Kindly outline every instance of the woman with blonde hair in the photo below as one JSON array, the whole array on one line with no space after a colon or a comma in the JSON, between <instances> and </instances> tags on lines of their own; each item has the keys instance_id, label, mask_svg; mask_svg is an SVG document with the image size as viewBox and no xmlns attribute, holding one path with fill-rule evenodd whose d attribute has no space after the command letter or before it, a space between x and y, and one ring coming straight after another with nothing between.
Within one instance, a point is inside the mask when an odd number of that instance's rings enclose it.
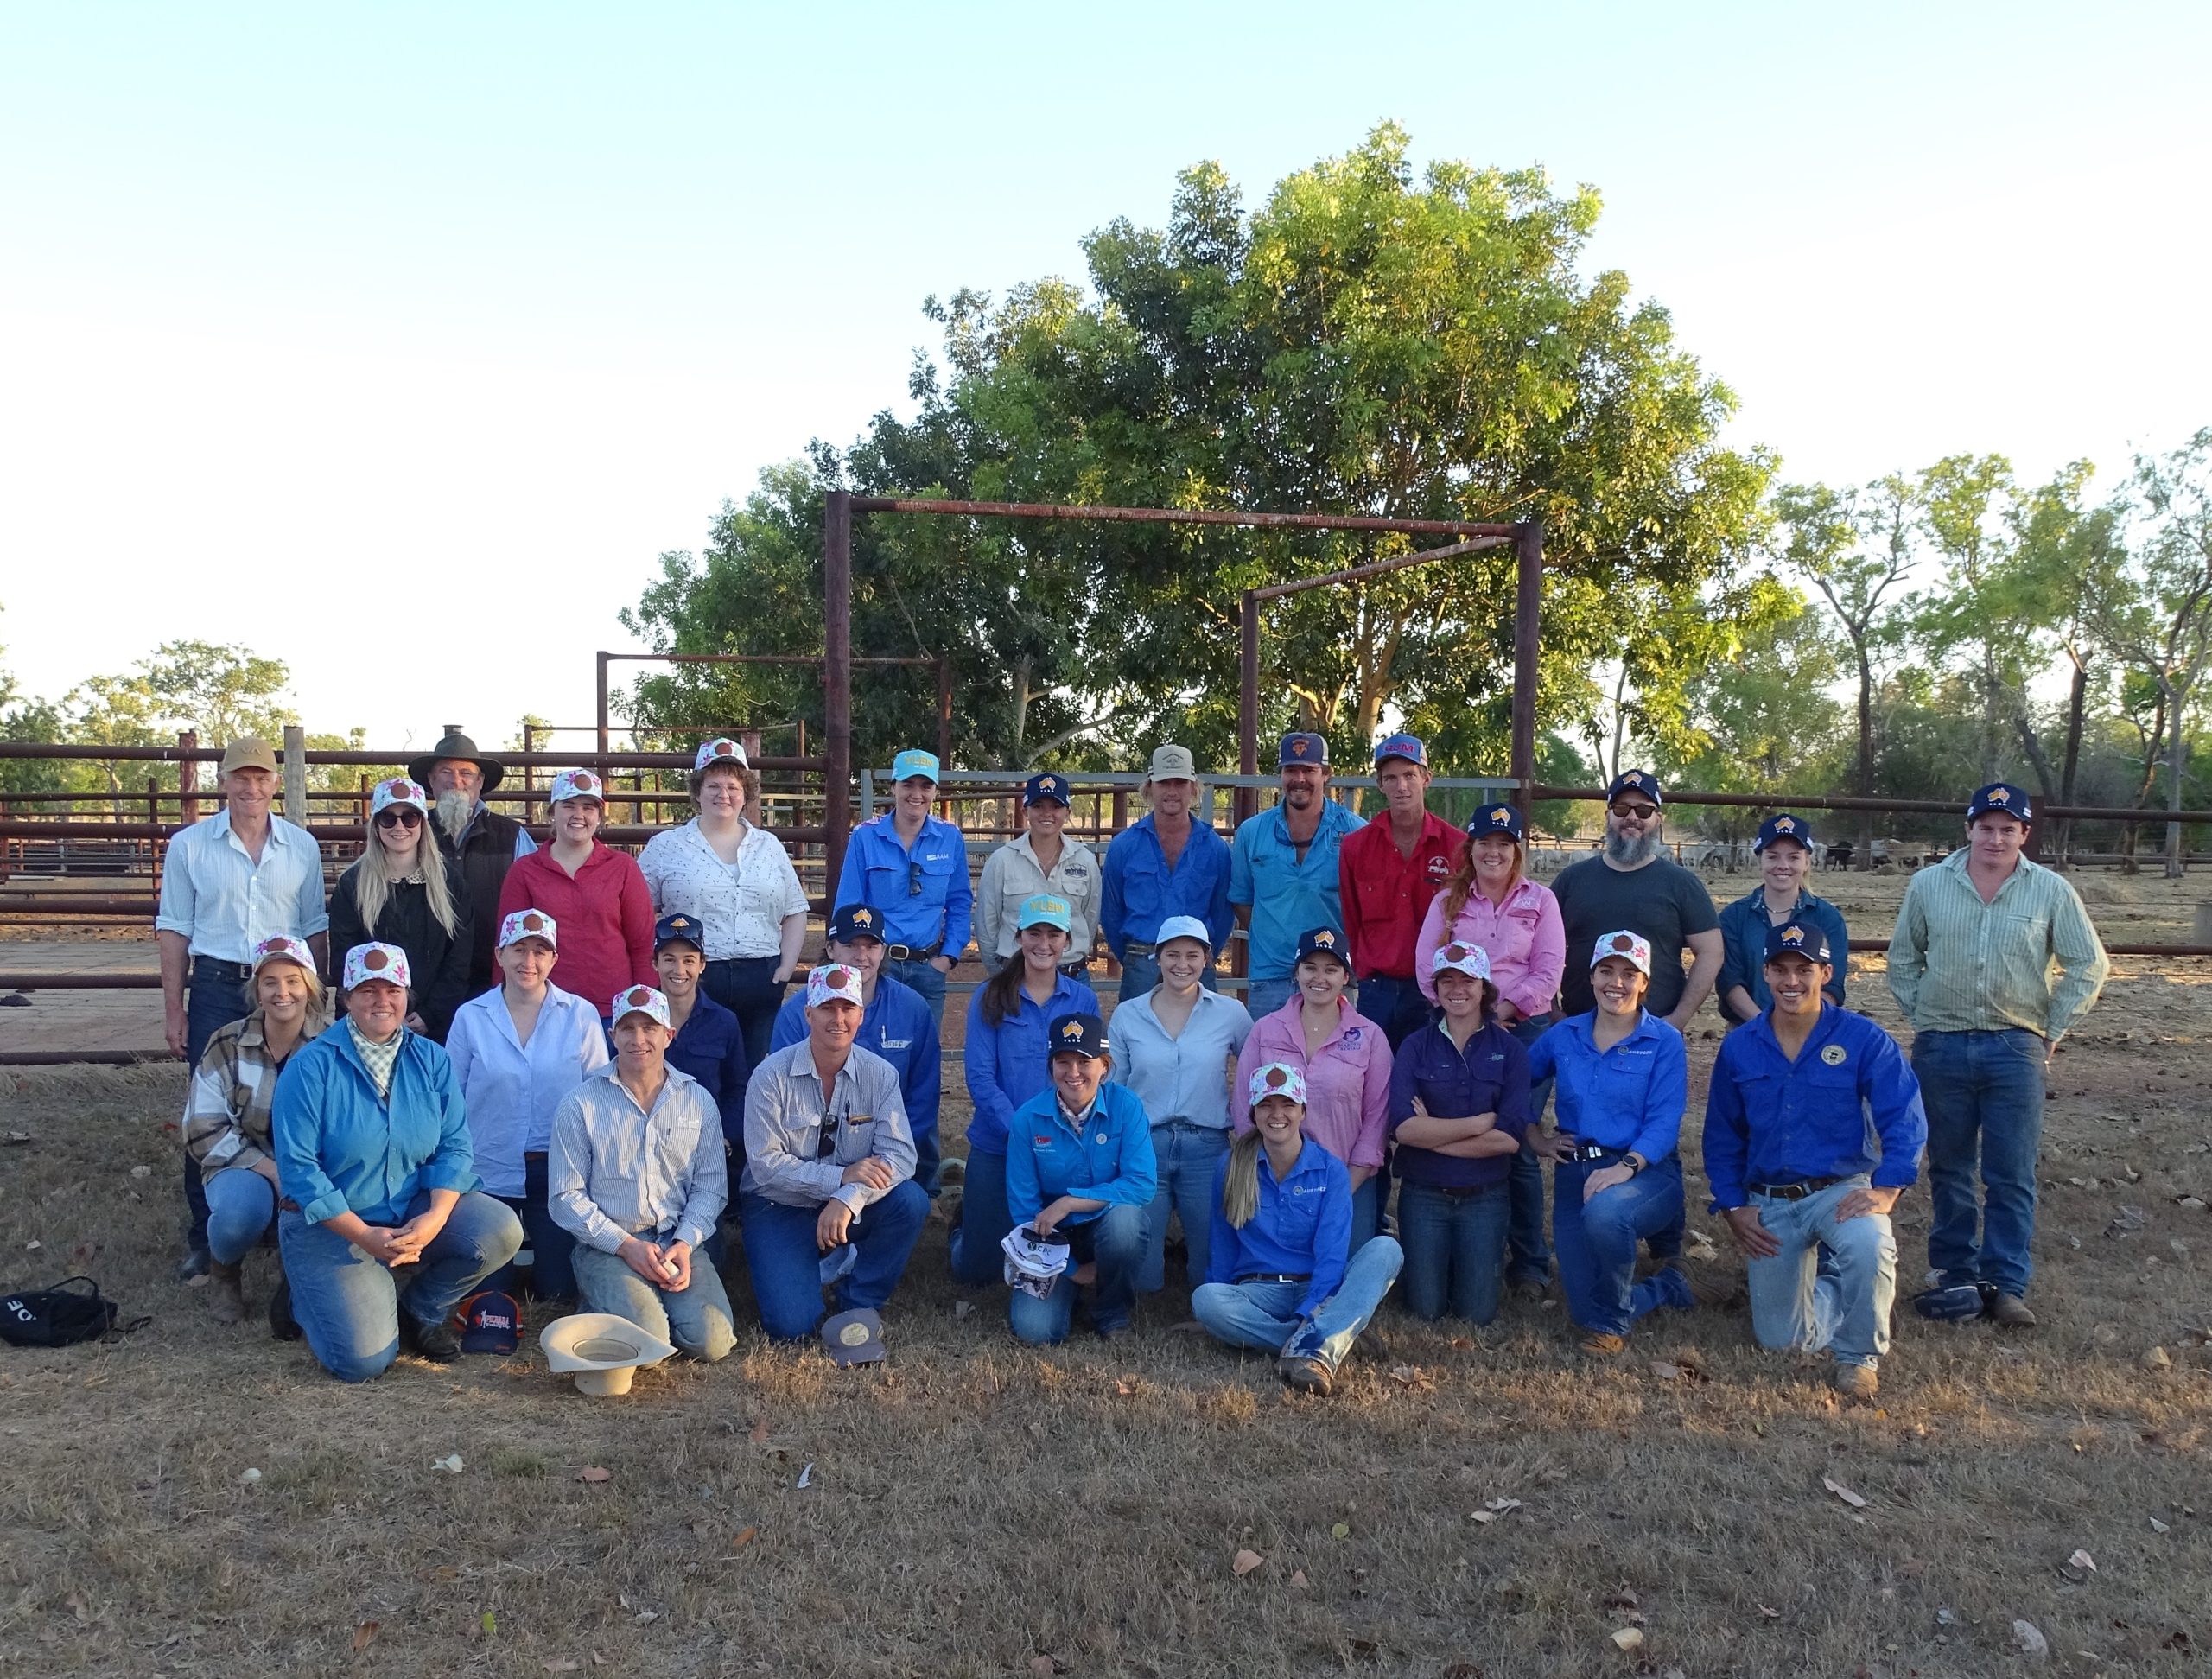
<instances>
[{"instance_id":1,"label":"woman with blonde hair","mask_svg":"<svg viewBox=\"0 0 2212 1679\"><path fill-rule=\"evenodd\" d=\"M1307 1083L1301 1069L1285 1062L1269 1062L1255 1070L1248 1084L1255 1128L1237 1136L1217 1171L1206 1281L1192 1293L1192 1313L1211 1334L1231 1345L1274 1352L1285 1385L1326 1396L1345 1357L1396 1279L1403 1260L1398 1243L1388 1235L1374 1236L1350 1253L1354 1201L1348 1169L1334 1154L1303 1135Z\"/></svg>"},{"instance_id":2,"label":"woman with blonde hair","mask_svg":"<svg viewBox=\"0 0 2212 1679\"><path fill-rule=\"evenodd\" d=\"M458 866L444 857L429 834L429 795L418 783L402 776L377 784L372 792L368 839L361 856L339 877L329 902L332 983L344 951L372 941L390 944L407 952L411 971L419 977L416 1011L408 1020L410 1028L443 1044L454 1012L467 997L468 970L474 948L474 919Z\"/></svg>"}]
</instances>

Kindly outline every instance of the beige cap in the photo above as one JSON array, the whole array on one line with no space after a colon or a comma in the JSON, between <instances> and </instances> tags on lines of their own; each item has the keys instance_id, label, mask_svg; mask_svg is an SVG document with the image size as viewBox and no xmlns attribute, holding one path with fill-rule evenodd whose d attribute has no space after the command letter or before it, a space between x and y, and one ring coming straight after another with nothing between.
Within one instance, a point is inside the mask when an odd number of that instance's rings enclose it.
<instances>
[{"instance_id":1,"label":"beige cap","mask_svg":"<svg viewBox=\"0 0 2212 1679\"><path fill-rule=\"evenodd\" d=\"M267 741L259 737L245 736L234 740L226 746L219 763L219 773L226 774L245 767L259 768L273 774L280 773L276 755Z\"/></svg>"},{"instance_id":2,"label":"beige cap","mask_svg":"<svg viewBox=\"0 0 2212 1679\"><path fill-rule=\"evenodd\" d=\"M1192 754L1186 747L1172 744L1160 747L1152 754L1147 779L1152 780L1180 779L1197 781L1198 776Z\"/></svg>"}]
</instances>

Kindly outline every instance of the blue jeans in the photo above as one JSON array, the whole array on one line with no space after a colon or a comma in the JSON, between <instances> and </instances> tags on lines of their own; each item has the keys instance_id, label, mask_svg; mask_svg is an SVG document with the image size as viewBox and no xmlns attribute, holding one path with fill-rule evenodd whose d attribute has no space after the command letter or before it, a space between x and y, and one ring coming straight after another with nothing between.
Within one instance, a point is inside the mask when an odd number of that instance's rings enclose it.
<instances>
[{"instance_id":1,"label":"blue jeans","mask_svg":"<svg viewBox=\"0 0 2212 1679\"><path fill-rule=\"evenodd\" d=\"M1931 1205L1929 1261L1947 1285L1986 1281L2005 1294L2024 1297L2032 1273L2031 1246L2037 1194L2036 1172L2044 1107L2047 1046L2044 1039L2024 1028L2003 1031L1925 1032L1916 1034L1910 1057L1926 1109ZM1976 1170L1985 1195L1977 1205Z\"/></svg>"},{"instance_id":2,"label":"blue jeans","mask_svg":"<svg viewBox=\"0 0 2212 1679\"><path fill-rule=\"evenodd\" d=\"M582 1243L575 1251L574 1266L582 1302L587 1310L621 1316L696 1359L713 1363L728 1356L736 1345L733 1312L723 1282L712 1265L696 1254L690 1285L677 1292L648 1283L619 1256Z\"/></svg>"},{"instance_id":3,"label":"blue jeans","mask_svg":"<svg viewBox=\"0 0 2212 1679\"><path fill-rule=\"evenodd\" d=\"M942 1158L941 1144L938 1128L933 1124L926 1129L912 1134L917 1160L912 1178L932 1200L938 1195Z\"/></svg>"},{"instance_id":4,"label":"blue jeans","mask_svg":"<svg viewBox=\"0 0 2212 1679\"><path fill-rule=\"evenodd\" d=\"M1298 988L1294 976L1278 979L1252 978L1249 983L1247 999L1248 1012L1255 1021L1263 1015L1281 1009L1297 993Z\"/></svg>"},{"instance_id":5,"label":"blue jeans","mask_svg":"<svg viewBox=\"0 0 2212 1679\"><path fill-rule=\"evenodd\" d=\"M276 1214L276 1195L269 1180L251 1167L231 1167L219 1171L205 1180L208 1216L206 1229L211 1258L219 1264L237 1264L267 1233Z\"/></svg>"},{"instance_id":6,"label":"blue jeans","mask_svg":"<svg viewBox=\"0 0 2212 1679\"><path fill-rule=\"evenodd\" d=\"M967 1158L959 1224L952 1231L948 1251L953 1280L968 1287L983 1287L1003 1281L1003 1257L1000 1244L1014 1225L1006 1195L1006 1154L986 1152L971 1147Z\"/></svg>"},{"instance_id":7,"label":"blue jeans","mask_svg":"<svg viewBox=\"0 0 2212 1679\"><path fill-rule=\"evenodd\" d=\"M1318 1360L1334 1375L1398 1276L1405 1257L1397 1242L1386 1236L1374 1237L1355 1251L1338 1290L1306 1320L1297 1316L1307 1284L1255 1282L1203 1284L1192 1293L1192 1312L1211 1334L1228 1345Z\"/></svg>"},{"instance_id":8,"label":"blue jeans","mask_svg":"<svg viewBox=\"0 0 2212 1679\"><path fill-rule=\"evenodd\" d=\"M1126 1326L1134 1306L1138 1271L1145 1253L1147 1207L1115 1203L1080 1224L1060 1226L1071 1243L1070 1269L1086 1262L1096 1262L1096 1280L1088 1291L1093 1327L1102 1334ZM1068 1274L1060 1276L1049 1294L1041 1300L1019 1289L1009 1290L1009 1326L1017 1339L1029 1345L1056 1345L1066 1339L1080 1289Z\"/></svg>"},{"instance_id":9,"label":"blue jeans","mask_svg":"<svg viewBox=\"0 0 2212 1679\"><path fill-rule=\"evenodd\" d=\"M1782 1245L1777 1256L1748 1262L1748 1283L1755 1338L1766 1348L1815 1351L1832 1349L1837 1363L1872 1366L1888 1351L1890 1316L1895 1296L1897 1249L1890 1218L1866 1214L1838 1223L1834 1210L1845 1197L1870 1181L1861 1173L1795 1202L1752 1193L1762 1224ZM1833 1261L1833 1269L1817 1265L1816 1255L1823 1253Z\"/></svg>"},{"instance_id":10,"label":"blue jeans","mask_svg":"<svg viewBox=\"0 0 2212 1679\"><path fill-rule=\"evenodd\" d=\"M1381 1027L1394 1053L1402 1046L1405 1039L1427 1024L1436 1012L1414 979L1383 976L1369 976L1358 981L1358 1006L1361 1013Z\"/></svg>"},{"instance_id":11,"label":"blue jeans","mask_svg":"<svg viewBox=\"0 0 2212 1679\"><path fill-rule=\"evenodd\" d=\"M1155 956L1131 954L1122 960L1122 974L1118 983L1117 1001L1125 1001L1144 995L1160 983L1160 970ZM1200 983L1205 989L1219 991L1217 976L1210 964L1201 974Z\"/></svg>"},{"instance_id":12,"label":"blue jeans","mask_svg":"<svg viewBox=\"0 0 2212 1679\"><path fill-rule=\"evenodd\" d=\"M746 1047L748 1075L770 1053L775 1019L784 1000L785 987L773 983L773 972L781 962L779 955L756 958L734 957L706 962L701 985L711 999L731 1011L738 1020Z\"/></svg>"},{"instance_id":13,"label":"blue jeans","mask_svg":"<svg viewBox=\"0 0 2212 1679\"><path fill-rule=\"evenodd\" d=\"M296 1319L315 1357L333 1377L351 1383L380 1376L397 1354L400 1311L423 1326L447 1324L461 1301L513 1256L521 1241L521 1228L513 1213L493 1197L474 1192L461 1195L442 1227L414 1263L389 1270L322 1224L310 1224L296 1211L279 1214L279 1241ZM423 1191L409 1203L405 1217L411 1219L429 1209L429 1193Z\"/></svg>"},{"instance_id":14,"label":"blue jeans","mask_svg":"<svg viewBox=\"0 0 2212 1679\"><path fill-rule=\"evenodd\" d=\"M773 1339L793 1340L810 1336L825 1315L817 1231L820 1205L787 1206L748 1191L739 1195L741 1234L762 1326ZM849 1238L857 1252L855 1265L833 1288L837 1310L879 1309L890 1301L929 1212L928 1195L910 1178L859 1212L849 1226Z\"/></svg>"},{"instance_id":15,"label":"blue jeans","mask_svg":"<svg viewBox=\"0 0 2212 1679\"><path fill-rule=\"evenodd\" d=\"M1404 1277L1407 1305L1417 1318L1431 1322L1449 1312L1478 1325L1491 1322L1499 1308L1501 1261L1505 1246L1510 1194L1504 1182L1470 1190L1447 1190L1420 1182L1401 1181L1398 1206L1399 1235L1405 1254Z\"/></svg>"},{"instance_id":16,"label":"blue jeans","mask_svg":"<svg viewBox=\"0 0 2212 1679\"><path fill-rule=\"evenodd\" d=\"M1186 1243L1186 1279L1194 1286L1204 1282L1208 1268L1213 1177L1230 1143L1229 1130L1178 1121L1153 1125L1151 1131L1158 1172L1158 1190L1147 1210L1147 1250L1136 1285L1141 1293L1156 1293L1165 1287L1165 1244L1170 1211L1179 1218Z\"/></svg>"},{"instance_id":17,"label":"blue jeans","mask_svg":"<svg viewBox=\"0 0 2212 1679\"><path fill-rule=\"evenodd\" d=\"M1512 1160L1509 1177L1510 1213L1508 1233L1507 1274L1511 1282L1532 1282L1541 1284L1548 1281L1554 1257L1545 1233L1545 1188L1542 1162L1526 1140ZM1525 1046L1534 1044L1552 1025L1551 1016L1525 1018L1510 1029L1516 1040ZM1529 1109L1533 1119L1541 1119L1554 1082L1548 1078L1532 1083Z\"/></svg>"},{"instance_id":18,"label":"blue jeans","mask_svg":"<svg viewBox=\"0 0 2212 1679\"><path fill-rule=\"evenodd\" d=\"M535 1153L524 1154L524 1192L521 1198L499 1198L521 1221L524 1246L531 1251L529 1293L541 1301L565 1301L575 1298L578 1288L572 1262L577 1245L574 1234L554 1220L550 1211L548 1156ZM509 1264L486 1282L486 1286L518 1294L522 1290L518 1269Z\"/></svg>"},{"instance_id":19,"label":"blue jeans","mask_svg":"<svg viewBox=\"0 0 2212 1679\"><path fill-rule=\"evenodd\" d=\"M1632 1275L1640 1239L1681 1224L1684 1217L1684 1186L1679 1155L1669 1155L1586 1202L1582 1192L1586 1177L1617 1162L1560 1162L1554 1170L1553 1227L1561 1282L1573 1321L1592 1333L1625 1335L1631 1323L1662 1304L1687 1307L1693 1303L1684 1277L1673 1268L1639 1282Z\"/></svg>"},{"instance_id":20,"label":"blue jeans","mask_svg":"<svg viewBox=\"0 0 2212 1679\"><path fill-rule=\"evenodd\" d=\"M196 1072L209 1040L222 1027L246 1017L253 1005L248 977L232 976L245 972L242 964L218 964L210 958L194 957L186 992L188 1040L186 1052L188 1079ZM187 1216L187 1244L189 1250L205 1255L210 1247L207 1228L209 1212L201 1165L187 1153L182 1162L182 1190Z\"/></svg>"},{"instance_id":21,"label":"blue jeans","mask_svg":"<svg viewBox=\"0 0 2212 1679\"><path fill-rule=\"evenodd\" d=\"M894 961L886 958L880 971L917 990L930 1008L937 1025L941 1030L945 1003L947 975L935 967L931 961Z\"/></svg>"}]
</instances>

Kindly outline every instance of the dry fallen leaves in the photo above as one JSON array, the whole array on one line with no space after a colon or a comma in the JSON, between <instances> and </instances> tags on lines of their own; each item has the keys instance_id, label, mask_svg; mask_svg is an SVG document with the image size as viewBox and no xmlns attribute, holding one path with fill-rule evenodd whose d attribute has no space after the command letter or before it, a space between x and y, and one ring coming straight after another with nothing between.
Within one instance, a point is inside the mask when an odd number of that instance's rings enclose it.
<instances>
[{"instance_id":1,"label":"dry fallen leaves","mask_svg":"<svg viewBox=\"0 0 2212 1679\"><path fill-rule=\"evenodd\" d=\"M1332 1539L1340 1541L1349 1537L1351 1531L1350 1524L1340 1522L1332 1526L1331 1534Z\"/></svg>"},{"instance_id":2,"label":"dry fallen leaves","mask_svg":"<svg viewBox=\"0 0 2212 1679\"><path fill-rule=\"evenodd\" d=\"M1232 1571L1235 1575L1241 1577L1247 1575L1262 1566L1264 1560L1262 1555L1249 1549L1241 1549L1236 1553L1232 1564Z\"/></svg>"},{"instance_id":3,"label":"dry fallen leaves","mask_svg":"<svg viewBox=\"0 0 2212 1679\"><path fill-rule=\"evenodd\" d=\"M351 1642L352 1650L357 1654L366 1649L378 1635L379 1623L373 1620L360 1622L353 1631Z\"/></svg>"},{"instance_id":4,"label":"dry fallen leaves","mask_svg":"<svg viewBox=\"0 0 2212 1679\"><path fill-rule=\"evenodd\" d=\"M2091 1554L2084 1549L2076 1548L2069 1558L2067 1565L2069 1568L2086 1573L2096 1573L2097 1566Z\"/></svg>"},{"instance_id":5,"label":"dry fallen leaves","mask_svg":"<svg viewBox=\"0 0 2212 1679\"><path fill-rule=\"evenodd\" d=\"M1290 1583L1293 1587L1304 1590L1309 1584L1308 1578L1302 1568L1294 1570L1290 1579Z\"/></svg>"},{"instance_id":6,"label":"dry fallen leaves","mask_svg":"<svg viewBox=\"0 0 2212 1679\"><path fill-rule=\"evenodd\" d=\"M1617 1629L1611 1634L1611 1641L1623 1651L1635 1650L1643 1647L1646 1637L1639 1628L1629 1626Z\"/></svg>"},{"instance_id":7,"label":"dry fallen leaves","mask_svg":"<svg viewBox=\"0 0 2212 1679\"><path fill-rule=\"evenodd\" d=\"M757 1537L759 1530L757 1525L748 1525L732 1536L731 1546L733 1550L743 1549Z\"/></svg>"},{"instance_id":8,"label":"dry fallen leaves","mask_svg":"<svg viewBox=\"0 0 2212 1679\"><path fill-rule=\"evenodd\" d=\"M1823 1487L1853 1510L1863 1510L1869 1507L1869 1501L1853 1490L1830 1477L1822 1476Z\"/></svg>"},{"instance_id":9,"label":"dry fallen leaves","mask_svg":"<svg viewBox=\"0 0 2212 1679\"><path fill-rule=\"evenodd\" d=\"M550 1674L563 1674L582 1671L582 1663L578 1659L569 1656L545 1659L541 1664L543 1671Z\"/></svg>"},{"instance_id":10,"label":"dry fallen leaves","mask_svg":"<svg viewBox=\"0 0 2212 1679\"><path fill-rule=\"evenodd\" d=\"M579 1481L590 1484L601 1484L611 1480L611 1472L602 1467L594 1466L582 1468L576 1477Z\"/></svg>"}]
</instances>

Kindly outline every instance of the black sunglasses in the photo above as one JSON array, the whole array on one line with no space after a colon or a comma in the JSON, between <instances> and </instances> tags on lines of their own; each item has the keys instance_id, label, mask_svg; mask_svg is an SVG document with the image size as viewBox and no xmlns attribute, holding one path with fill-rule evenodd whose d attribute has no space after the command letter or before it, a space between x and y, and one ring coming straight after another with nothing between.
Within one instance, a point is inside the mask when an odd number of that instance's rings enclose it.
<instances>
[{"instance_id":1,"label":"black sunglasses","mask_svg":"<svg viewBox=\"0 0 2212 1679\"><path fill-rule=\"evenodd\" d=\"M1614 814L1618 817L1648 822L1659 814L1659 807L1652 805L1630 805L1624 803L1617 803L1611 807Z\"/></svg>"},{"instance_id":2,"label":"black sunglasses","mask_svg":"<svg viewBox=\"0 0 2212 1679\"><path fill-rule=\"evenodd\" d=\"M836 1149L839 1117L833 1114L824 1114L819 1121L820 1131L817 1144L817 1159L826 1159L834 1155Z\"/></svg>"},{"instance_id":3,"label":"black sunglasses","mask_svg":"<svg viewBox=\"0 0 2212 1679\"><path fill-rule=\"evenodd\" d=\"M922 896L924 873L922 867L919 862L910 862L909 874L909 896Z\"/></svg>"},{"instance_id":4,"label":"black sunglasses","mask_svg":"<svg viewBox=\"0 0 2212 1679\"><path fill-rule=\"evenodd\" d=\"M377 814L374 819L375 825L383 828L419 826L424 819L420 811L406 807L391 807Z\"/></svg>"}]
</instances>

